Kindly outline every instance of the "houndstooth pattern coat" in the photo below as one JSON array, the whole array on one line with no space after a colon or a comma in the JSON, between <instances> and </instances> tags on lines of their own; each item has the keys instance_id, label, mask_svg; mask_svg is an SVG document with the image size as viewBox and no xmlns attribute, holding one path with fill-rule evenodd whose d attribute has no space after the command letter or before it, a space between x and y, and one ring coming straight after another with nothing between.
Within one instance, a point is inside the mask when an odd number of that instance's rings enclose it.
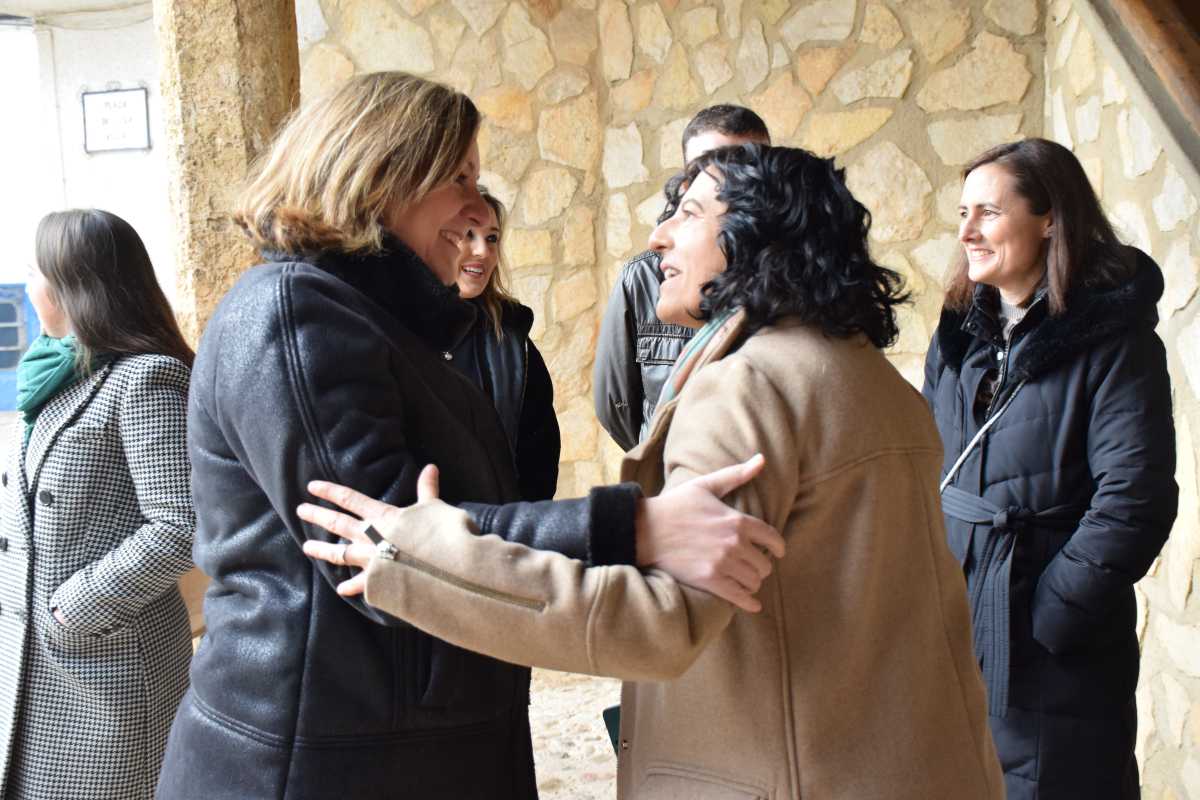
<instances>
[{"instance_id":1,"label":"houndstooth pattern coat","mask_svg":"<svg viewBox=\"0 0 1200 800\"><path fill-rule=\"evenodd\" d=\"M141 800L152 797L171 721L186 687L191 650L188 617L176 582L190 566L195 519L190 492L185 430L188 368L167 356L141 355L121 358L58 393L42 410L26 443L17 431L7 468L0 477L0 798L7 800ZM59 608L69 623L65 627L52 617L52 608Z\"/></svg>"}]
</instances>

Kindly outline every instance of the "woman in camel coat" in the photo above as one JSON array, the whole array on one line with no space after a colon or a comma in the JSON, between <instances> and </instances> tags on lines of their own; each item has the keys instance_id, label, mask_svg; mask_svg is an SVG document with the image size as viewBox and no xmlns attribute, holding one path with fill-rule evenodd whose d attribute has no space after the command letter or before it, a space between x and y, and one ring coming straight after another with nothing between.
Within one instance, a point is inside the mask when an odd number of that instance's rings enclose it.
<instances>
[{"instance_id":1,"label":"woman in camel coat","mask_svg":"<svg viewBox=\"0 0 1200 800\"><path fill-rule=\"evenodd\" d=\"M314 493L366 518L384 539L373 548L360 520L309 505L300 514L353 541L343 554L334 544L308 545L309 554L364 565L366 601L451 641L514 662L624 678L618 783L621 798L776 798L1001 799L1001 772L987 727L983 684L973 657L964 580L946 543L936 484L943 449L927 406L879 351L897 334L892 307L901 300L897 276L869 261L866 215L830 162L799 150L750 146L715 151L690 166L686 193L650 241L662 257L661 319L701 327L673 370L646 441L627 456L622 473L652 494L718 466L763 453L767 464L760 478L729 496L732 505L779 527L788 548L759 592L760 612L740 613L724 601L684 587L654 569L587 568L581 562L474 535L466 516L432 500L399 511L329 484L313 485Z\"/></svg>"}]
</instances>

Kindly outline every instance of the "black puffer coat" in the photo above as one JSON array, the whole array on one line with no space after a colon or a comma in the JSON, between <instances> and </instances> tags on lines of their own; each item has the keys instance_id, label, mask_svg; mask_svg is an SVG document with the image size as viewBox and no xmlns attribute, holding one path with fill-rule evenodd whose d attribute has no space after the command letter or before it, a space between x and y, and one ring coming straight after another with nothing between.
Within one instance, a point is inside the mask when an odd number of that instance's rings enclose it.
<instances>
[{"instance_id":1,"label":"black puffer coat","mask_svg":"<svg viewBox=\"0 0 1200 800\"><path fill-rule=\"evenodd\" d=\"M553 385L543 358L529 336L534 318L532 310L518 303L503 301L501 319L503 335L498 337L491 319L476 299L468 303L476 312L476 320L448 354L450 362L491 397L513 451L521 499L534 501L550 499L556 492L561 441L560 432L553 405Z\"/></svg>"},{"instance_id":2,"label":"black puffer coat","mask_svg":"<svg viewBox=\"0 0 1200 800\"><path fill-rule=\"evenodd\" d=\"M385 253L367 257L279 258L247 272L222 302L204 334L193 373L187 431L198 522L194 558L212 582L205 598L206 634L192 663L191 684L171 731L158 796L212 800L291 800L312 798L521 799L536 797L527 719L528 671L453 647L366 605L361 598L345 601L333 589L350 571L305 558L300 545L309 537L333 538L294 515L310 479L334 480L399 506L415 502L415 480L424 463L440 465L442 497L468 508L482 531L599 563L632 562L634 491L626 487L597 490L585 501L471 506L462 500L502 503L519 497L506 434L490 399L448 364L443 354L474 314L408 250L393 240Z\"/></svg>"},{"instance_id":3,"label":"black puffer coat","mask_svg":"<svg viewBox=\"0 0 1200 800\"><path fill-rule=\"evenodd\" d=\"M945 309L927 358L924 393L931 404L945 445L945 471L949 469L985 420L988 409L976 399L996 377L1001 381L990 404L993 414L1023 380L1025 384L961 469L942 498L950 547L964 564L974 619L976 650L988 685L992 732L1004 767L1009 800L1097 800L1138 798L1134 697L1139 665L1133 584L1143 576L1165 542L1176 513L1175 455L1170 388L1164 348L1154 331L1163 282L1159 269L1145 254L1129 249L1126 254L1138 264L1129 282L1107 290L1081 288L1071 293L1062 316L1048 315L1046 298L1037 299L1013 332L1011 348L1005 353L995 289L980 286L966 315ZM981 496L984 503L964 503L971 495Z\"/></svg>"}]
</instances>

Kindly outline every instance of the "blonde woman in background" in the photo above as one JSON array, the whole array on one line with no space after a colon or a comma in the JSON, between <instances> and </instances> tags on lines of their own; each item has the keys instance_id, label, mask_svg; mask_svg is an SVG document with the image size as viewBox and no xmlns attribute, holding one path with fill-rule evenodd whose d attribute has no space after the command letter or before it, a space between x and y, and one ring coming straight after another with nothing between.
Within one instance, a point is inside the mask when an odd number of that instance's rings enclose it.
<instances>
[{"instance_id":1,"label":"blonde woman in background","mask_svg":"<svg viewBox=\"0 0 1200 800\"><path fill-rule=\"evenodd\" d=\"M475 311L475 321L449 353L453 365L491 397L513 452L521 499L529 501L550 499L556 491L561 437L553 406L553 386L544 360L529 336L534 319L532 310L516 301L506 290L502 249L506 212L501 201L481 187L481 193L490 213L481 227L469 229L461 243L457 282L459 293Z\"/></svg>"}]
</instances>

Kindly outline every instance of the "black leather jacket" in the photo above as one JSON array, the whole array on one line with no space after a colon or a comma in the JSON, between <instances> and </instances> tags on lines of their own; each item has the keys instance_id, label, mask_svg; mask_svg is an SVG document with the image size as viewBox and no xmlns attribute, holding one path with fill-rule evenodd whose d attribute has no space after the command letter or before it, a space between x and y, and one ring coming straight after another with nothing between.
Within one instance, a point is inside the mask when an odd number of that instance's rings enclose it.
<instances>
[{"instance_id":1,"label":"black leather jacket","mask_svg":"<svg viewBox=\"0 0 1200 800\"><path fill-rule=\"evenodd\" d=\"M333 589L350 571L306 558L299 547L306 538L332 538L294 515L310 479L334 480L396 505L414 503L416 476L426 462L440 465L442 497L467 508L483 531L601 563L632 562L634 488L596 489L588 499L556 503L492 505L515 500L519 491L504 431L490 398L446 363L442 354L474 316L408 249L393 241L386 252L374 256L270 257L271 263L249 270L227 296L208 325L196 359L187 428L198 522L194 556L212 582L205 599L206 633L193 662L190 687L173 726L158 791L161 798L520 798L536 797L531 759L512 754L528 752L525 670L455 648Z\"/></svg>"},{"instance_id":2,"label":"black leather jacket","mask_svg":"<svg viewBox=\"0 0 1200 800\"><path fill-rule=\"evenodd\" d=\"M686 327L660 322L655 313L662 277L657 253L648 250L625 265L609 299L598 340L593 376L593 394L596 413L601 424L624 450L629 451L646 435L662 388L674 363L694 331Z\"/></svg>"},{"instance_id":3,"label":"black leather jacket","mask_svg":"<svg viewBox=\"0 0 1200 800\"><path fill-rule=\"evenodd\" d=\"M513 452L521 500L545 500L553 497L556 491L561 441L559 428L553 405L553 385L543 357L528 336L534 319L532 310L520 303L502 302L501 323L503 335L498 337L491 319L478 301L474 300L468 304L477 311L475 321L459 341L447 354L451 363L491 397Z\"/></svg>"}]
</instances>

